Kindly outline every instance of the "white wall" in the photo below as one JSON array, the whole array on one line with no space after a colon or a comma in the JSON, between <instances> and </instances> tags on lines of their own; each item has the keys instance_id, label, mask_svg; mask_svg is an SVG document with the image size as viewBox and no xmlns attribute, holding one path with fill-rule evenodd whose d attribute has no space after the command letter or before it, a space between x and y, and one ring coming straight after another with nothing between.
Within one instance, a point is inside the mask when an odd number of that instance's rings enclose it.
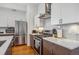
<instances>
[{"instance_id":1,"label":"white wall","mask_svg":"<svg viewBox=\"0 0 79 59\"><path fill-rule=\"evenodd\" d=\"M51 30L52 28L51 22L51 18L47 18L49 19L41 19L45 21L42 21L45 23L43 25L45 30ZM42 23L42 22L41 21L41 23Z\"/></svg>"},{"instance_id":2,"label":"white wall","mask_svg":"<svg viewBox=\"0 0 79 59\"><path fill-rule=\"evenodd\" d=\"M63 3L62 5L61 3L62 12L61 16L63 20L63 23L70 23L79 22L79 3Z\"/></svg>"},{"instance_id":3,"label":"white wall","mask_svg":"<svg viewBox=\"0 0 79 59\"><path fill-rule=\"evenodd\" d=\"M45 30L46 29L48 29L46 30L51 29L51 18L47 18L49 19L39 19L41 20L36 23L40 22L40 26L43 26ZM40 15L41 14L45 14L45 3L39 3L38 6L38 14Z\"/></svg>"},{"instance_id":4,"label":"white wall","mask_svg":"<svg viewBox=\"0 0 79 59\"><path fill-rule=\"evenodd\" d=\"M28 31L27 35L28 33L27 38L27 46L31 45L30 44L30 34L31 34L33 29L35 16L37 15L38 7L37 9L37 4L35 4L29 3L28 5L27 3L26 12L26 17L28 25Z\"/></svg>"},{"instance_id":5,"label":"white wall","mask_svg":"<svg viewBox=\"0 0 79 59\"><path fill-rule=\"evenodd\" d=\"M63 35L64 35L64 38L70 39L70 40L78 40L79 41L78 37L79 38L79 31L78 30L79 29L79 24L63 25ZM78 29L77 29L78 28ZM77 33L76 33L77 32ZM77 34L77 35L76 34ZM77 39L76 38L77 38Z\"/></svg>"},{"instance_id":6,"label":"white wall","mask_svg":"<svg viewBox=\"0 0 79 59\"><path fill-rule=\"evenodd\" d=\"M79 22L79 3L53 3L52 6L51 15L52 13L51 17L52 17L51 19L51 23L52 25L57 24L59 24L59 19L62 19L63 20L62 23L70 23Z\"/></svg>"},{"instance_id":7,"label":"white wall","mask_svg":"<svg viewBox=\"0 0 79 59\"><path fill-rule=\"evenodd\" d=\"M45 12L45 3L39 3L38 6L38 14L44 14Z\"/></svg>"},{"instance_id":8,"label":"white wall","mask_svg":"<svg viewBox=\"0 0 79 59\"><path fill-rule=\"evenodd\" d=\"M52 25L57 24L59 23L59 19L63 19L63 23L76 23L77 22L78 24L79 20L79 3L53 3L52 5L52 9L51 14L52 12L51 18L52 16L51 21L51 23ZM63 32L64 38L71 39L76 39L76 35L73 33L69 33L69 29L70 31L71 27L74 27L74 24L70 24L72 25L63 25ZM78 36L77 40L79 40L78 37L79 39L79 33ZM52 28L54 27L52 26L51 26ZM53 26L56 27L58 26ZM78 25L79 27L79 24Z\"/></svg>"},{"instance_id":9,"label":"white wall","mask_svg":"<svg viewBox=\"0 0 79 59\"><path fill-rule=\"evenodd\" d=\"M13 26L15 26L15 20L26 20L25 17L25 12L19 11L13 11L10 9L0 7L0 27Z\"/></svg>"}]
</instances>

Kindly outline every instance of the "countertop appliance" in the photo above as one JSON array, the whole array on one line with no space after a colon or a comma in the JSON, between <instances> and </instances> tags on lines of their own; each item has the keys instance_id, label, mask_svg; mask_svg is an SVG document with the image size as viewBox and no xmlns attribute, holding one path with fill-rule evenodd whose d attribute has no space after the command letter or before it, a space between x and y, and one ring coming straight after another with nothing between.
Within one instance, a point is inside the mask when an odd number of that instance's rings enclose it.
<instances>
[{"instance_id":1,"label":"countertop appliance","mask_svg":"<svg viewBox=\"0 0 79 59\"><path fill-rule=\"evenodd\" d=\"M59 28L60 29L53 29L52 31L53 37L58 38L62 38L63 36L63 30Z\"/></svg>"},{"instance_id":2,"label":"countertop appliance","mask_svg":"<svg viewBox=\"0 0 79 59\"><path fill-rule=\"evenodd\" d=\"M53 37L57 38L58 37L57 34L57 30L55 29L52 30L53 34Z\"/></svg>"},{"instance_id":3,"label":"countertop appliance","mask_svg":"<svg viewBox=\"0 0 79 59\"><path fill-rule=\"evenodd\" d=\"M41 55L43 54L43 46L42 48L43 44L43 39L39 36L35 35L34 38L34 47L38 54Z\"/></svg>"}]
</instances>

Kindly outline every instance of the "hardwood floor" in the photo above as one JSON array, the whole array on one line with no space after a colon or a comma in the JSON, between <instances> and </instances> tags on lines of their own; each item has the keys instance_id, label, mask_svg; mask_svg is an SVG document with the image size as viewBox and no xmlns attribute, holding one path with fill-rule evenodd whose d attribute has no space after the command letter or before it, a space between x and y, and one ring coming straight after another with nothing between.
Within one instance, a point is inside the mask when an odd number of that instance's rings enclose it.
<instances>
[{"instance_id":1,"label":"hardwood floor","mask_svg":"<svg viewBox=\"0 0 79 59\"><path fill-rule=\"evenodd\" d=\"M30 47L29 47L26 45L22 45L20 46L16 46L12 47L12 55L35 55L35 54L34 50Z\"/></svg>"}]
</instances>

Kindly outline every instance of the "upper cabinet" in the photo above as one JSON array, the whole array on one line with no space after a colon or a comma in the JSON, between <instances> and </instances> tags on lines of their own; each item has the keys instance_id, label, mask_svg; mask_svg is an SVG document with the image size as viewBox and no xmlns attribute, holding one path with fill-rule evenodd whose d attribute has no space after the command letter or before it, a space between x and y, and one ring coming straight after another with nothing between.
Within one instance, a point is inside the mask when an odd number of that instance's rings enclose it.
<instances>
[{"instance_id":1,"label":"upper cabinet","mask_svg":"<svg viewBox=\"0 0 79 59\"><path fill-rule=\"evenodd\" d=\"M62 24L66 24L79 22L78 18L79 20L78 14L79 16L79 4L75 3L55 3L51 5L51 23L52 25L56 25L59 24L61 19L62 19Z\"/></svg>"}]
</instances>

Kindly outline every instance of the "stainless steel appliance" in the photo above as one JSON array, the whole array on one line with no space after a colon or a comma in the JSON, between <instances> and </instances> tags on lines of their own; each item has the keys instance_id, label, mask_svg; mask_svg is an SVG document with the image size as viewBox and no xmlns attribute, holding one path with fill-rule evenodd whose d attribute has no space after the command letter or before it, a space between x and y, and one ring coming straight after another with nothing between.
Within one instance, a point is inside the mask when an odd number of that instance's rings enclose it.
<instances>
[{"instance_id":1,"label":"stainless steel appliance","mask_svg":"<svg viewBox=\"0 0 79 59\"><path fill-rule=\"evenodd\" d=\"M39 18L46 19L46 18L50 18L51 16L51 3L45 3L45 13L44 14L40 14Z\"/></svg>"},{"instance_id":2,"label":"stainless steel appliance","mask_svg":"<svg viewBox=\"0 0 79 59\"><path fill-rule=\"evenodd\" d=\"M51 37L52 35L52 31L50 30L44 30L43 33L43 37Z\"/></svg>"},{"instance_id":3,"label":"stainless steel appliance","mask_svg":"<svg viewBox=\"0 0 79 59\"><path fill-rule=\"evenodd\" d=\"M59 28L58 29L54 29L52 30L53 34L52 32L53 36L53 37L58 38L62 38L63 36L63 30Z\"/></svg>"},{"instance_id":4,"label":"stainless steel appliance","mask_svg":"<svg viewBox=\"0 0 79 59\"><path fill-rule=\"evenodd\" d=\"M43 54L43 46L42 48L43 44L42 46L43 42L43 41L41 37L37 36L35 36L34 39L34 47L38 54L41 55Z\"/></svg>"},{"instance_id":5,"label":"stainless steel appliance","mask_svg":"<svg viewBox=\"0 0 79 59\"><path fill-rule=\"evenodd\" d=\"M27 44L26 43L27 31L27 22L23 21L15 21L15 45Z\"/></svg>"},{"instance_id":6,"label":"stainless steel appliance","mask_svg":"<svg viewBox=\"0 0 79 59\"><path fill-rule=\"evenodd\" d=\"M13 27L7 27L6 32L7 33L14 33L15 32L15 28Z\"/></svg>"},{"instance_id":7,"label":"stainless steel appliance","mask_svg":"<svg viewBox=\"0 0 79 59\"><path fill-rule=\"evenodd\" d=\"M53 34L53 37L57 38L57 30L55 29L52 30Z\"/></svg>"}]
</instances>

